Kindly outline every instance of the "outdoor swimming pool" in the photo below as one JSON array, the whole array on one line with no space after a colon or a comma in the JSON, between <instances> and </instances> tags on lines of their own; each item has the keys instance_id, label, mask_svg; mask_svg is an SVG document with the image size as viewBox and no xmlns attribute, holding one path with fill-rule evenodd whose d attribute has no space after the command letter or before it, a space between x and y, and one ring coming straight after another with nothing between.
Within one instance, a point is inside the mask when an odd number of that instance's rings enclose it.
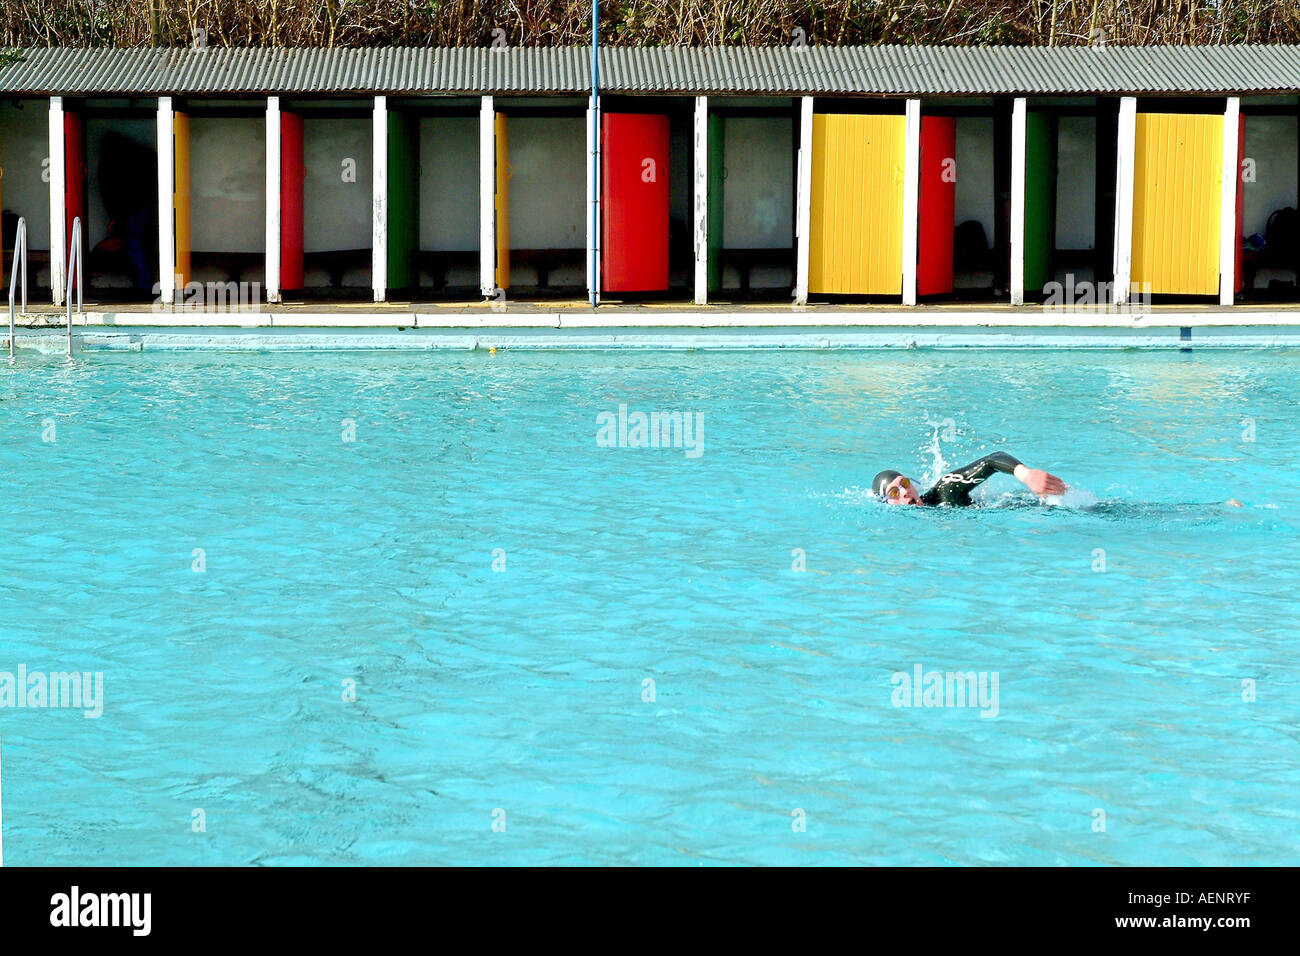
<instances>
[{"instance_id":1,"label":"outdoor swimming pool","mask_svg":"<svg viewBox=\"0 0 1300 956\"><path fill-rule=\"evenodd\" d=\"M846 352L82 354L73 362L24 354L0 377L1 465L7 488L0 548L0 672L102 672L102 717L46 707L0 708L6 864L477 863L1294 864L1300 854L1300 662L1297 653L1300 352ZM1000 448L1075 485L1065 507L1038 506L1007 476L992 479L980 510L888 509L868 497L871 476L888 465L922 478ZM896 707L894 674L916 669L997 677L996 706ZM693 447L620 448L619 405L633 411L689 413Z\"/></svg>"}]
</instances>

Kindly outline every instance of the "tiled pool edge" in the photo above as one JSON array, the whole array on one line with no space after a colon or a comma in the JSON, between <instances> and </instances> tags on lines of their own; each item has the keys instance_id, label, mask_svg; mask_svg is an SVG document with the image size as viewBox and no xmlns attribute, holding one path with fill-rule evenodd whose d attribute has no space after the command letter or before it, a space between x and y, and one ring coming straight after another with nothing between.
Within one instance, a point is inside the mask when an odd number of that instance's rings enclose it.
<instances>
[{"instance_id":1,"label":"tiled pool edge","mask_svg":"<svg viewBox=\"0 0 1300 956\"><path fill-rule=\"evenodd\" d=\"M74 322L74 351L279 351L541 349L907 349L911 348L1108 349L1300 348L1300 323L1260 324L1220 324L1221 314L1195 316L1181 315L1189 324L1165 323L1146 325L1069 325L1002 323L999 316L981 315L981 324L923 324L882 321L880 316L854 315L855 324L809 323L750 324L696 326L682 322L682 316L655 316L673 321L616 325L542 324L550 315L518 317L509 325L494 316L456 317L462 324L452 325L444 315L439 324L397 324L392 314L383 316L384 325L342 324L324 326L298 322L275 325L120 325ZM56 354L66 350L66 329L50 325L16 330L15 347L20 350ZM466 325L464 318L498 319L495 324ZM0 338L7 349L7 331ZM357 317L330 316L337 320Z\"/></svg>"}]
</instances>

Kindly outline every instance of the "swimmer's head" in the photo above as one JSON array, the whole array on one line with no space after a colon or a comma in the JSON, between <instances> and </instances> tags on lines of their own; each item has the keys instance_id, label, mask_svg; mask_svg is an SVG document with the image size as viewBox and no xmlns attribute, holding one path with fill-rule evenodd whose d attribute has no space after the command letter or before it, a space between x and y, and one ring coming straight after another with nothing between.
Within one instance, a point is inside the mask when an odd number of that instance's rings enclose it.
<instances>
[{"instance_id":1,"label":"swimmer's head","mask_svg":"<svg viewBox=\"0 0 1300 956\"><path fill-rule=\"evenodd\" d=\"M886 470L877 474L873 480L872 486L875 494L887 503L892 505L905 504L915 505L920 503L920 497L913 482L905 476L895 470Z\"/></svg>"}]
</instances>

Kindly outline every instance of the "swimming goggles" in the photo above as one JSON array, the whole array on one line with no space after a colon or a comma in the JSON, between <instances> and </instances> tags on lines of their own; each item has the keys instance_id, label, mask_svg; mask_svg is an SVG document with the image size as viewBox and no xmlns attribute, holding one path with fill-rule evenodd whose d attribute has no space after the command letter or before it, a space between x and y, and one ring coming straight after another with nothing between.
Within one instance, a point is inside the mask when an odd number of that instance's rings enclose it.
<instances>
[{"instance_id":1,"label":"swimming goggles","mask_svg":"<svg viewBox=\"0 0 1300 956\"><path fill-rule=\"evenodd\" d=\"M901 476L890 484L886 490L886 497L891 500L895 500L901 496L901 489L906 488L910 489L912 487L909 479L905 476Z\"/></svg>"}]
</instances>

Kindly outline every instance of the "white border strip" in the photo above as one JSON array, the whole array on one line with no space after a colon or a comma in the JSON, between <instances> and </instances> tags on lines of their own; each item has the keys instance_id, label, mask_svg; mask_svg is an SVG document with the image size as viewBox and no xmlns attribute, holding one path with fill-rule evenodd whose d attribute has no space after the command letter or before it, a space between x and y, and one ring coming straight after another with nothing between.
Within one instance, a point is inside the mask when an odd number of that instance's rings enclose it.
<instances>
[{"instance_id":1,"label":"white border strip","mask_svg":"<svg viewBox=\"0 0 1300 956\"><path fill-rule=\"evenodd\" d=\"M494 297L496 286L496 157L494 100L492 96L482 96L480 107L479 144L480 242L480 293L486 298Z\"/></svg>"},{"instance_id":2,"label":"white border strip","mask_svg":"<svg viewBox=\"0 0 1300 956\"><path fill-rule=\"evenodd\" d=\"M1120 313L1089 309L1061 310L1028 308L1019 310L915 310L903 308L843 311L816 309L755 312L750 310L662 311L617 308L594 313L585 309L496 312L477 302L474 307L460 310L388 308L381 311L344 310L317 312L278 309L265 311L94 311L86 313L86 324L125 327L171 326L214 330L231 327L364 328L585 328L627 332L670 328L686 334L718 328L763 330L786 328L844 330L877 329L882 330L976 328L988 331L1098 329L1116 330L1287 327L1300 336L1300 309L1262 309L1249 308L1153 311ZM21 318L19 328L34 335L48 328L47 313L33 313Z\"/></svg>"},{"instance_id":3,"label":"white border strip","mask_svg":"<svg viewBox=\"0 0 1300 956\"><path fill-rule=\"evenodd\" d=\"M169 307L175 303L176 283L176 239L174 202L175 172L174 110L172 97L159 97L157 119L159 260L160 272L160 303Z\"/></svg>"},{"instance_id":4,"label":"white border strip","mask_svg":"<svg viewBox=\"0 0 1300 956\"><path fill-rule=\"evenodd\" d=\"M1235 295L1236 225L1236 200L1241 171L1238 167L1238 134L1240 118L1240 97L1228 97L1224 116L1223 141L1221 223L1220 262L1220 305L1232 306Z\"/></svg>"},{"instance_id":5,"label":"white border strip","mask_svg":"<svg viewBox=\"0 0 1300 956\"><path fill-rule=\"evenodd\" d=\"M372 126L372 285L374 302L383 302L387 299L388 208L388 130L386 97L381 95L374 98Z\"/></svg>"},{"instance_id":6,"label":"white border strip","mask_svg":"<svg viewBox=\"0 0 1300 956\"><path fill-rule=\"evenodd\" d=\"M600 137L601 97L595 97L593 102L589 96L587 112L587 160L586 179L588 204L586 210L587 252L587 288L589 302L599 304L600 297L602 241L601 236L602 212L601 208Z\"/></svg>"},{"instance_id":7,"label":"white border strip","mask_svg":"<svg viewBox=\"0 0 1300 956\"><path fill-rule=\"evenodd\" d=\"M708 255L709 235L708 206L709 202L708 189L709 183L708 96L696 96L694 106L694 142L693 161L694 183L693 195L694 207L694 253L695 257L694 286L694 305L706 305L708 295Z\"/></svg>"},{"instance_id":8,"label":"white border strip","mask_svg":"<svg viewBox=\"0 0 1300 956\"><path fill-rule=\"evenodd\" d=\"M1025 204L1026 172L1026 125L1027 103L1024 97L1014 99L1011 122L1011 198L1010 221L1010 301L1012 305L1022 305L1024 301Z\"/></svg>"},{"instance_id":9,"label":"white border strip","mask_svg":"<svg viewBox=\"0 0 1300 956\"><path fill-rule=\"evenodd\" d=\"M814 99L809 96L801 97L800 110L799 137L796 194L796 221L797 253L795 286L793 296L795 304L801 306L807 304L809 292L811 177Z\"/></svg>"},{"instance_id":10,"label":"white border strip","mask_svg":"<svg viewBox=\"0 0 1300 956\"><path fill-rule=\"evenodd\" d=\"M266 302L277 303L281 301L281 221L280 214L282 182L281 163L281 120L280 97L271 95L267 100L266 121L266 159L265 286Z\"/></svg>"},{"instance_id":11,"label":"white border strip","mask_svg":"<svg viewBox=\"0 0 1300 956\"><path fill-rule=\"evenodd\" d=\"M65 194L66 180L66 150L63 97L56 96L50 98L49 127L50 239L50 265L53 302L56 306L63 304L66 280L66 270L65 265L67 253Z\"/></svg>"},{"instance_id":12,"label":"white border strip","mask_svg":"<svg viewBox=\"0 0 1300 956\"><path fill-rule=\"evenodd\" d=\"M1120 102L1117 137L1116 204L1114 230L1114 286L1113 297L1116 305L1126 305L1131 295L1136 133L1136 97L1123 97Z\"/></svg>"},{"instance_id":13,"label":"white border strip","mask_svg":"<svg viewBox=\"0 0 1300 956\"><path fill-rule=\"evenodd\" d=\"M905 154L903 186L902 271L902 301L904 305L915 305L917 301L918 211L919 196L920 132L921 99L907 99L905 109Z\"/></svg>"}]
</instances>

